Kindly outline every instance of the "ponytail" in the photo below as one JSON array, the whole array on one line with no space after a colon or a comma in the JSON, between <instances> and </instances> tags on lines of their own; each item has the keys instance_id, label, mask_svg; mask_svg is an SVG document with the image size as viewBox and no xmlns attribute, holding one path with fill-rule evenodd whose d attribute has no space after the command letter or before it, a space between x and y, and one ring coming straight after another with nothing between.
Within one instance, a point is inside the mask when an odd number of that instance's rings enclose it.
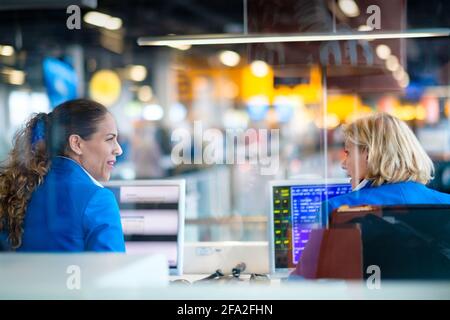
<instances>
[{"instance_id":1,"label":"ponytail","mask_svg":"<svg viewBox=\"0 0 450 320\"><path fill-rule=\"evenodd\" d=\"M10 151L9 156L5 163L0 166L0 231L7 231L9 242L13 250L20 247L23 230L23 223L28 202L33 192L42 182L49 169L50 163L49 158L48 140L51 122L51 115L44 113L39 113L29 120L25 127L15 134L13 149Z\"/></svg>"},{"instance_id":2,"label":"ponytail","mask_svg":"<svg viewBox=\"0 0 450 320\"><path fill-rule=\"evenodd\" d=\"M51 159L56 156L66 156L70 148L68 142L70 135L76 134L87 141L97 130L98 124L108 112L106 107L94 101L85 99L77 99L64 102L55 108L50 114L40 113L29 120L23 129L16 134L13 147L6 162L0 166L0 233L5 230L8 234L8 239L12 248L16 249L21 246L23 230L23 224L27 207L33 192L43 181L50 168Z\"/></svg>"}]
</instances>

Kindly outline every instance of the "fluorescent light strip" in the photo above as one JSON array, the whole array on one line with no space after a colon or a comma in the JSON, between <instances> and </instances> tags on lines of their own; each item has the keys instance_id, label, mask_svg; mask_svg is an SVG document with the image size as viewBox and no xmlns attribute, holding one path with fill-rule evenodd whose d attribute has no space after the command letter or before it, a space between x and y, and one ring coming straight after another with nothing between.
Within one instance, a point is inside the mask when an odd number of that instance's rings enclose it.
<instances>
[{"instance_id":1,"label":"fluorescent light strip","mask_svg":"<svg viewBox=\"0 0 450 320\"><path fill-rule=\"evenodd\" d=\"M276 42L300 42L323 41L352 40L363 40L413 38L442 37L446 37L450 35L450 28L441 28L439 29L419 29L402 32L357 32L343 33L289 34L277 34L233 35L228 34L222 35L218 34L214 35L184 36L152 37L142 37L137 40L139 46L158 46L181 45L206 45L229 44L273 43Z\"/></svg>"}]
</instances>

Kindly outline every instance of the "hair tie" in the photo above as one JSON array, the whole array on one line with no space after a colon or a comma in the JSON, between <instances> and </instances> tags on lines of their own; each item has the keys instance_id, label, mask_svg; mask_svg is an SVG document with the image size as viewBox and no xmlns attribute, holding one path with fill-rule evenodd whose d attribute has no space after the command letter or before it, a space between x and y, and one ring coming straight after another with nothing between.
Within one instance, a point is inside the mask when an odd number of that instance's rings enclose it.
<instances>
[{"instance_id":1,"label":"hair tie","mask_svg":"<svg viewBox=\"0 0 450 320\"><path fill-rule=\"evenodd\" d=\"M45 121L41 118L37 120L33 128L32 133L32 139L31 143L34 150L36 144L41 141L44 140L45 136Z\"/></svg>"}]
</instances>

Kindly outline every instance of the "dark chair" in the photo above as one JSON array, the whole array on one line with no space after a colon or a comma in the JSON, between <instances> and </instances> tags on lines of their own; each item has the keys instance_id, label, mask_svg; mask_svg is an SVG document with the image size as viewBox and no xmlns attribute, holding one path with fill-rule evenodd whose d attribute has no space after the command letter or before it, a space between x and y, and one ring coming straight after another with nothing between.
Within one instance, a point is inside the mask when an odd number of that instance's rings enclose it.
<instances>
[{"instance_id":1,"label":"dark chair","mask_svg":"<svg viewBox=\"0 0 450 320\"><path fill-rule=\"evenodd\" d=\"M370 211L365 211L363 215L349 219L346 223L357 224L361 230L361 236L363 252L363 271L373 264L381 268L381 279L410 279L417 280L450 279L450 205L409 205L407 206L387 206L375 207ZM335 216L353 214L345 212L335 212ZM335 222L338 218L331 222L332 227L340 225ZM371 275L363 273L366 277Z\"/></svg>"},{"instance_id":2,"label":"dark chair","mask_svg":"<svg viewBox=\"0 0 450 320\"><path fill-rule=\"evenodd\" d=\"M369 277L373 274L368 272L368 266L377 265L380 269L382 279L434 280L443 279L450 279L450 205L410 205L406 206L363 206L352 208L341 208L332 213L329 230L314 230L304 250L301 260L293 274L312 279L323 278L346 279L360 279Z\"/></svg>"}]
</instances>

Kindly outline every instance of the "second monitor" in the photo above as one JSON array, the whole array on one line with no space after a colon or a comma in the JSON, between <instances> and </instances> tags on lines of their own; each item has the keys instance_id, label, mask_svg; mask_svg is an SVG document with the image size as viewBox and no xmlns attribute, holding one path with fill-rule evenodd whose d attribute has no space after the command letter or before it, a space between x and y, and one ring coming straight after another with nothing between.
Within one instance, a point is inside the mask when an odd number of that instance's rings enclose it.
<instances>
[{"instance_id":1,"label":"second monitor","mask_svg":"<svg viewBox=\"0 0 450 320\"><path fill-rule=\"evenodd\" d=\"M271 272L287 272L295 267L301 257L302 252L308 240L312 229L317 228L326 227L326 217L322 217L321 208L322 202L333 197L345 194L351 191L351 185L348 179L340 179L314 180L306 179L301 181L295 180L273 181L270 185L270 196L271 208L268 227L269 233L269 242L270 252L269 256Z\"/></svg>"},{"instance_id":2,"label":"second monitor","mask_svg":"<svg viewBox=\"0 0 450 320\"><path fill-rule=\"evenodd\" d=\"M126 253L131 254L163 254L167 257L171 274L182 275L183 257L184 230L185 190L185 180L136 180L134 181L112 181L105 183L105 187L109 188L114 194L119 205L123 232L125 237Z\"/></svg>"}]
</instances>

